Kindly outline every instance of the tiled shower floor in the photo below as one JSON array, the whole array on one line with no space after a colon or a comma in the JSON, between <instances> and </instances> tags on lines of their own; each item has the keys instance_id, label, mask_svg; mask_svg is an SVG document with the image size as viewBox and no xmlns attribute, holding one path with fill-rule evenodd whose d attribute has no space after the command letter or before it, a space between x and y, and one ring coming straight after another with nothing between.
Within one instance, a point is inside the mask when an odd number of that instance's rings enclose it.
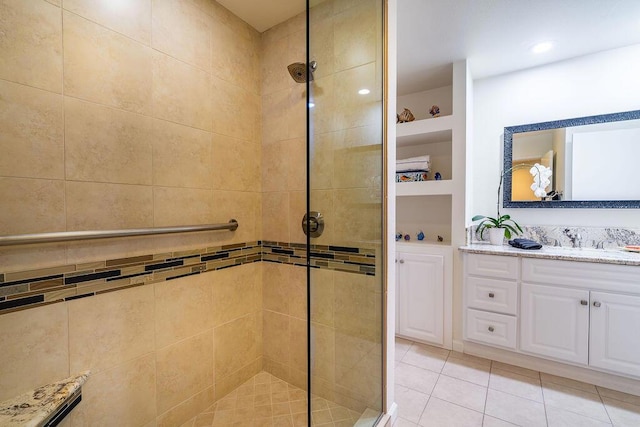
<instances>
[{"instance_id":1,"label":"tiled shower floor","mask_svg":"<svg viewBox=\"0 0 640 427\"><path fill-rule=\"evenodd\" d=\"M305 391L289 384L266 372L261 372L216 403L199 415L186 423L181 427L207 427L211 426L238 427L307 427L307 397ZM319 427L350 427L355 426L361 414L321 398L315 396L312 405L312 425Z\"/></svg>"}]
</instances>

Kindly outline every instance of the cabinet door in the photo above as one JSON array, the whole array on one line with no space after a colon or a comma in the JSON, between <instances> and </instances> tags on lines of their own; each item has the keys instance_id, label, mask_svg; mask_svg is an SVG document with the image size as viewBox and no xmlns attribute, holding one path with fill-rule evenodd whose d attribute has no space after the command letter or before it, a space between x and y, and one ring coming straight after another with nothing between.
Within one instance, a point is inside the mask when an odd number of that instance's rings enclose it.
<instances>
[{"instance_id":1,"label":"cabinet door","mask_svg":"<svg viewBox=\"0 0 640 427\"><path fill-rule=\"evenodd\" d=\"M590 339L589 364L596 367L629 375L640 376L640 297L597 292L591 292Z\"/></svg>"},{"instance_id":2,"label":"cabinet door","mask_svg":"<svg viewBox=\"0 0 640 427\"><path fill-rule=\"evenodd\" d=\"M440 255L412 254L408 253L398 253L398 284L397 288L398 306L398 325L397 330L398 334L410 338L442 345L444 338L444 257Z\"/></svg>"},{"instance_id":3,"label":"cabinet door","mask_svg":"<svg viewBox=\"0 0 640 427\"><path fill-rule=\"evenodd\" d=\"M520 347L521 351L587 365L588 359L589 309L589 292L585 290L550 286L535 285L525 283L521 284L521 317L520 322L521 338Z\"/></svg>"}]
</instances>

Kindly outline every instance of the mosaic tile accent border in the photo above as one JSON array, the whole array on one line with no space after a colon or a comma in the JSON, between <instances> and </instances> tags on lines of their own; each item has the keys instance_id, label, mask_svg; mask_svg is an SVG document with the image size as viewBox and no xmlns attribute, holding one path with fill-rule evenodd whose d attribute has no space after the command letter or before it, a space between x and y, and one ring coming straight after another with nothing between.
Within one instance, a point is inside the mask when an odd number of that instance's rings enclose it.
<instances>
[{"instance_id":1,"label":"mosaic tile accent border","mask_svg":"<svg viewBox=\"0 0 640 427\"><path fill-rule=\"evenodd\" d=\"M138 286L160 282L260 261L306 266L306 244L261 241L249 242L167 253L153 254L19 272L0 273L0 314L26 309L63 301L67 301ZM315 268L323 268L358 274L375 275L375 251L370 249L334 246L311 245L311 265Z\"/></svg>"},{"instance_id":2,"label":"mosaic tile accent border","mask_svg":"<svg viewBox=\"0 0 640 427\"><path fill-rule=\"evenodd\" d=\"M356 273L375 276L375 250L373 249L327 245L311 245L311 267L318 268L324 268L343 272ZM263 261L289 264L305 266L306 250L306 244L287 243L267 241L263 241Z\"/></svg>"}]
</instances>

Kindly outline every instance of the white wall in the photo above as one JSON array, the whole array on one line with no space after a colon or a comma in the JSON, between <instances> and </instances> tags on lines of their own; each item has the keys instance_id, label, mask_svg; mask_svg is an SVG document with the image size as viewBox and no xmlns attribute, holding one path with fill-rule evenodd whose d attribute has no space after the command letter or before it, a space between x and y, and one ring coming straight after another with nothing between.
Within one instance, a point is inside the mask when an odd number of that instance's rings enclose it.
<instances>
[{"instance_id":1,"label":"white wall","mask_svg":"<svg viewBox=\"0 0 640 427\"><path fill-rule=\"evenodd\" d=\"M531 123L640 109L640 45L634 45L500 76L474 81L474 137L468 146L472 151L474 192L471 199L473 214L494 215L497 189L502 163L503 127ZM596 226L637 226L640 221L640 210L628 209L610 210L584 209L501 209L501 213L510 213L520 224Z\"/></svg>"}]
</instances>

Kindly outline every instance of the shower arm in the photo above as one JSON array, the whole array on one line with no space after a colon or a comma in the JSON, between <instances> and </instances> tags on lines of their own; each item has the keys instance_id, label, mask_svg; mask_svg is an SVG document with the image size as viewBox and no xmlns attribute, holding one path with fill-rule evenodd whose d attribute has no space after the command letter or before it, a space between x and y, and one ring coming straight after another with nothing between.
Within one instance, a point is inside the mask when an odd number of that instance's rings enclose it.
<instances>
[{"instance_id":1,"label":"shower arm","mask_svg":"<svg viewBox=\"0 0 640 427\"><path fill-rule=\"evenodd\" d=\"M6 246L34 244L86 240L103 239L108 238L153 235L223 230L235 231L238 227L238 223L235 219L231 219L228 223L199 225L177 226L134 229L87 231L58 232L16 235L0 236L0 246Z\"/></svg>"}]
</instances>

